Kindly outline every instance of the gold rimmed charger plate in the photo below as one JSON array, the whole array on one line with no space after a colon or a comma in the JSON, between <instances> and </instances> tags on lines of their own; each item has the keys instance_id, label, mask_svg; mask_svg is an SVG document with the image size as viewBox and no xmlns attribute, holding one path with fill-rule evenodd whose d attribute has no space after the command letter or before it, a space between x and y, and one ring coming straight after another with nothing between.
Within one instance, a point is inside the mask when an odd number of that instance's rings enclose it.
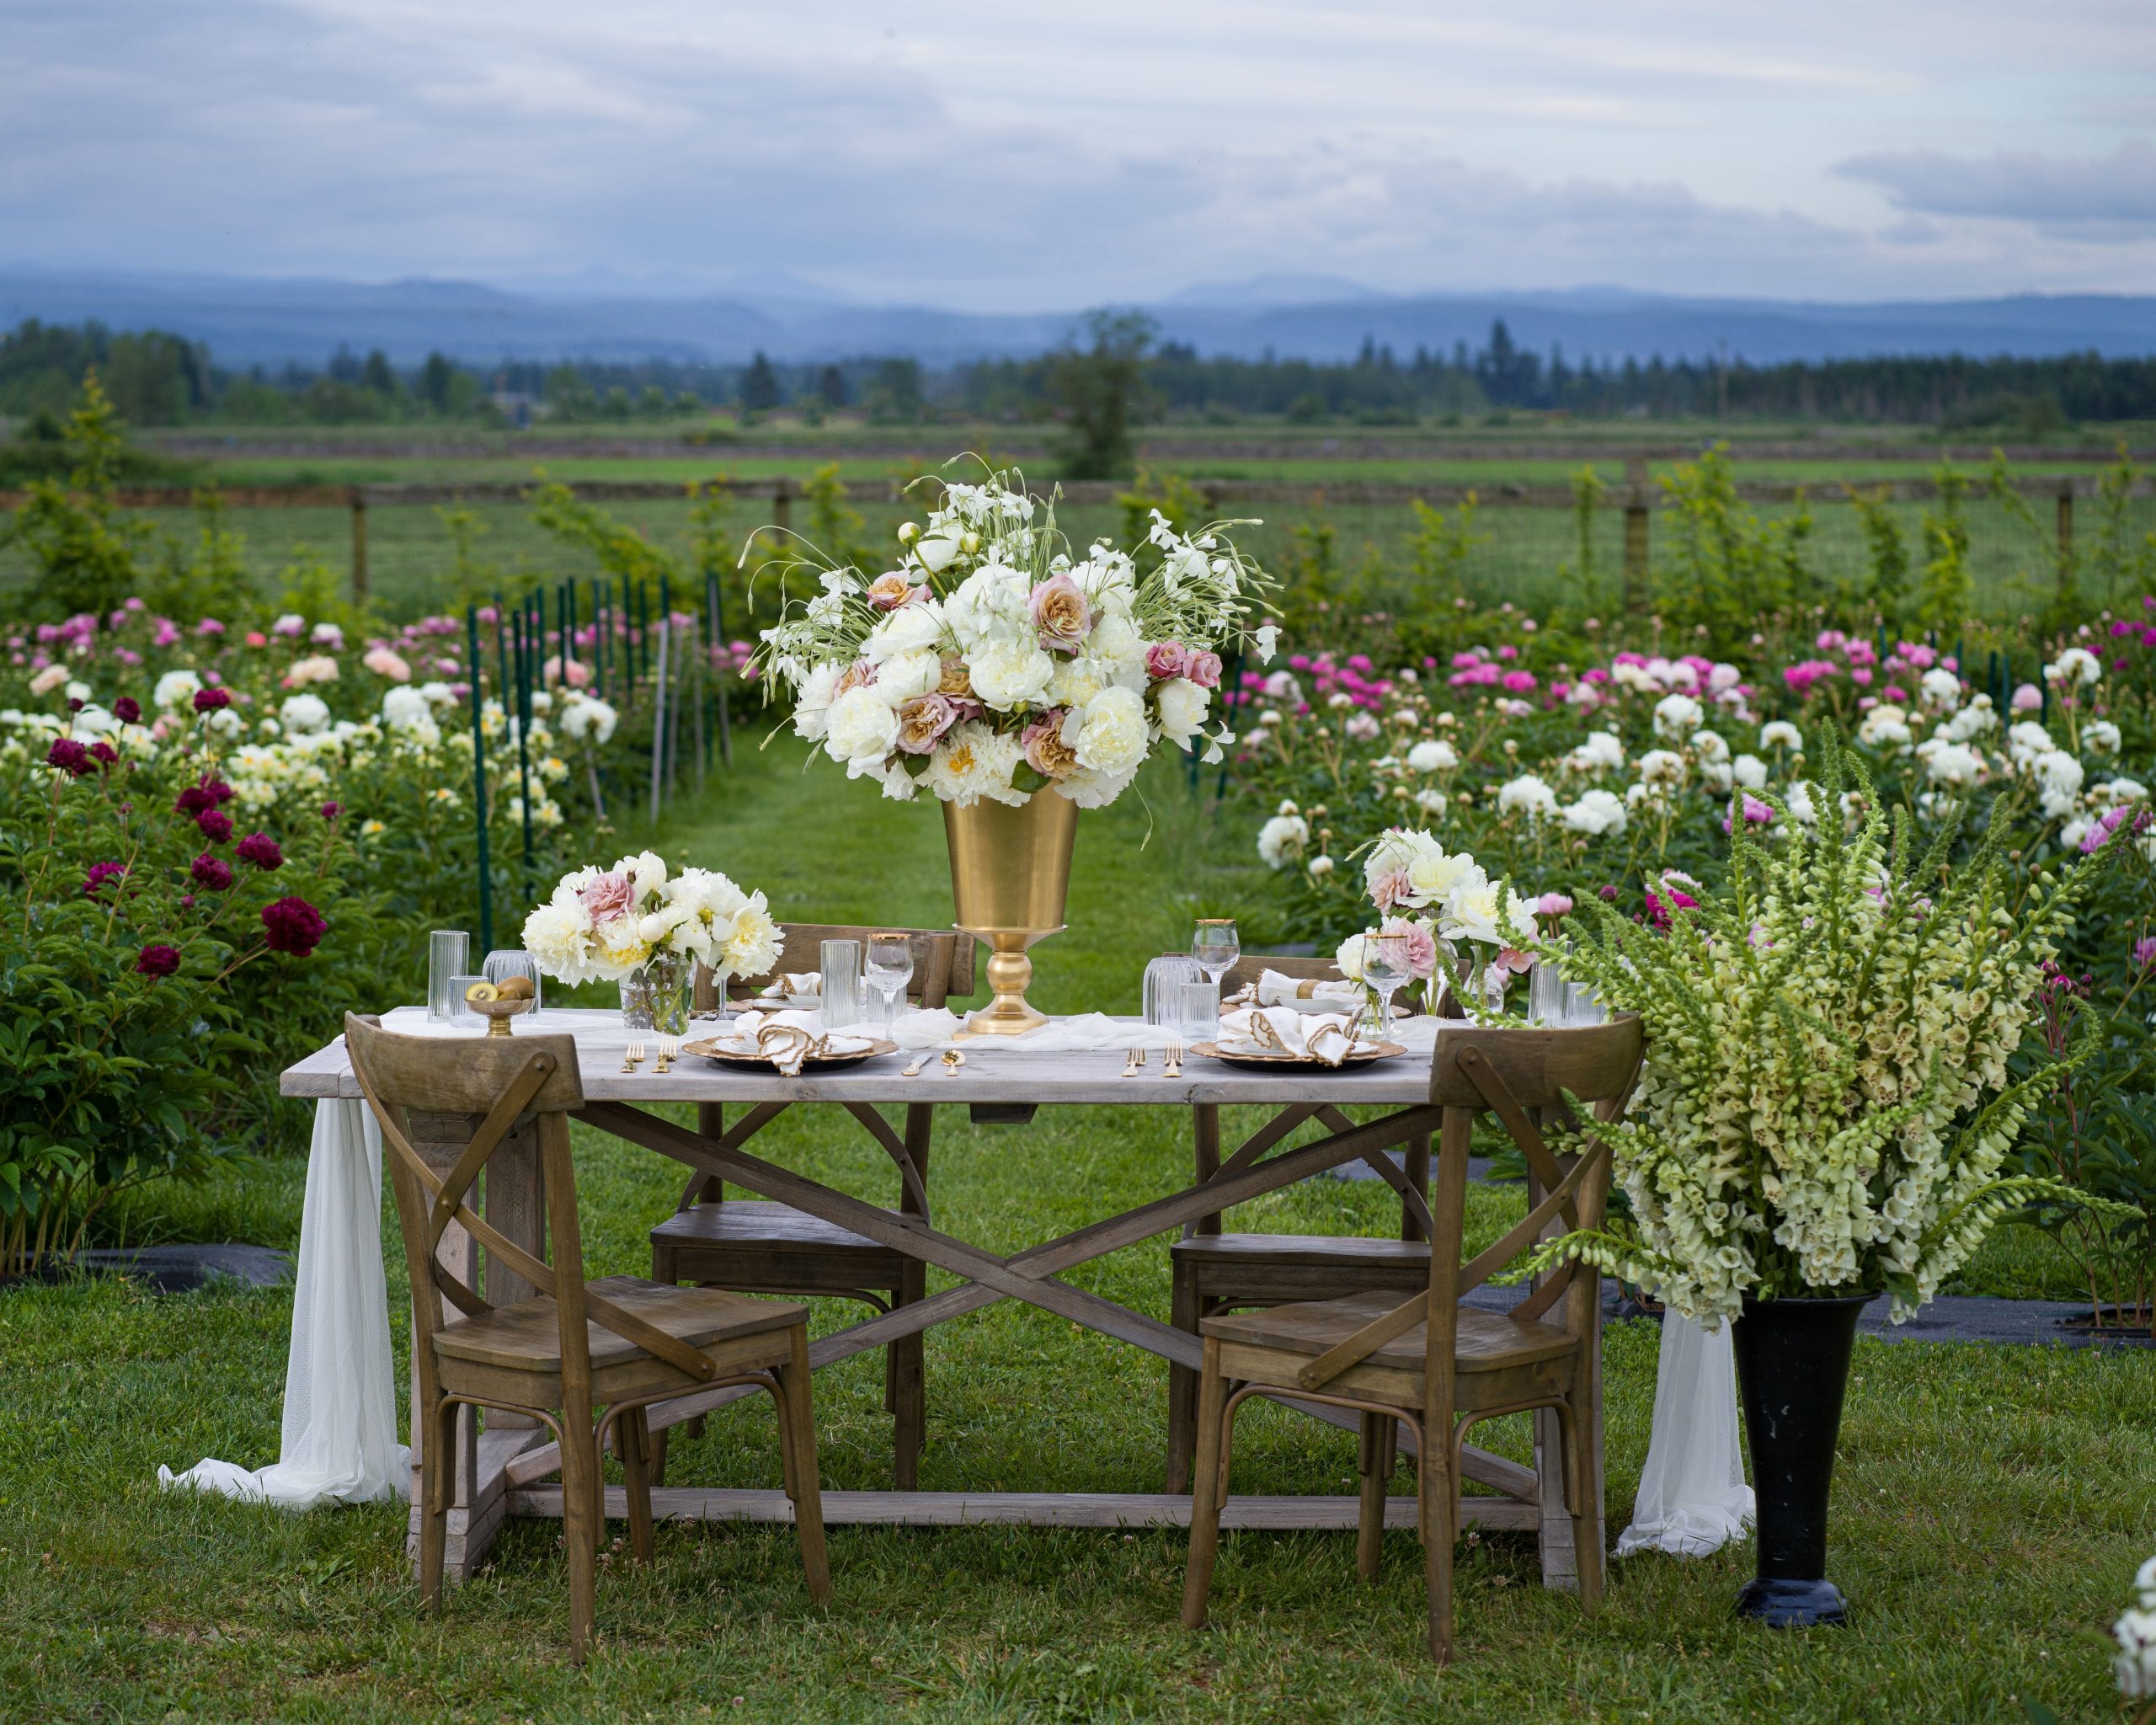
<instances>
[{"instance_id":1,"label":"gold rimmed charger plate","mask_svg":"<svg viewBox=\"0 0 2156 1725\"><path fill-rule=\"evenodd\" d=\"M681 1054L703 1056L728 1065L776 1071L777 1068L771 1055L751 1049L723 1045L716 1039L702 1039L681 1044ZM814 1056L804 1060L802 1069L804 1072L839 1071L898 1050L898 1045L890 1040L873 1039L866 1049L841 1055Z\"/></svg>"},{"instance_id":2,"label":"gold rimmed charger plate","mask_svg":"<svg viewBox=\"0 0 2156 1725\"><path fill-rule=\"evenodd\" d=\"M1262 1053L1225 1049L1212 1042L1193 1044L1189 1052L1211 1058L1232 1065L1256 1070L1273 1070L1283 1067L1310 1068L1324 1071L1338 1070L1315 1059L1283 1051ZM1342 1067L1367 1064L1406 1054L1405 1047L1390 1041L1348 1053L1341 1062Z\"/></svg>"}]
</instances>

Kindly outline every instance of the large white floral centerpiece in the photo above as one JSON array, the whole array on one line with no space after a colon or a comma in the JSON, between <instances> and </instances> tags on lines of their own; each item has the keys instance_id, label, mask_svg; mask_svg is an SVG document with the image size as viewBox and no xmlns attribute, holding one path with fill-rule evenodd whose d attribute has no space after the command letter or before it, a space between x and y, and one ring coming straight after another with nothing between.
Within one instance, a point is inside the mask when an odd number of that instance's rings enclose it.
<instances>
[{"instance_id":1,"label":"large white floral centerpiece","mask_svg":"<svg viewBox=\"0 0 2156 1725\"><path fill-rule=\"evenodd\" d=\"M698 961L724 977L762 975L774 967L782 950L783 941L762 891L746 892L723 873L691 867L670 873L663 858L648 851L618 860L609 870L589 867L563 876L547 902L531 911L522 929L523 943L545 975L568 984L609 980L623 985L624 1007L634 1019L649 1013L653 1028L670 1031L682 1028L687 991Z\"/></svg>"},{"instance_id":2,"label":"large white floral centerpiece","mask_svg":"<svg viewBox=\"0 0 2156 1725\"><path fill-rule=\"evenodd\" d=\"M872 576L809 549L780 558L787 576L814 574L819 591L786 601L779 622L763 631L757 660L770 687L793 694L795 732L897 799L926 791L962 808L984 798L1016 806L1048 788L1086 809L1109 804L1129 785L1152 748L1163 740L1214 761L1233 738L1218 706L1225 661L1246 645L1260 664L1271 658L1277 636L1262 602L1270 579L1229 537L1230 521L1181 533L1155 510L1148 540L1134 556L1102 541L1078 557L1055 527L1054 505L1032 497L1016 473L992 471L980 484L947 483L926 523L902 526L893 566Z\"/></svg>"}]
</instances>

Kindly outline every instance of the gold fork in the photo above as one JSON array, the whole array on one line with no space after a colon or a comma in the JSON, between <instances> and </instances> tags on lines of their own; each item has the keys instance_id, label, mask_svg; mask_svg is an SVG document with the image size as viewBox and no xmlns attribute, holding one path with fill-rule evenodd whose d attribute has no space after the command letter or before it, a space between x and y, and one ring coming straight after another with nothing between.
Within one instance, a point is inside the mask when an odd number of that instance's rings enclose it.
<instances>
[{"instance_id":1,"label":"gold fork","mask_svg":"<svg viewBox=\"0 0 2156 1725\"><path fill-rule=\"evenodd\" d=\"M1184 1045L1178 1040L1171 1043L1166 1053L1163 1076L1171 1079L1178 1078L1182 1074L1182 1061Z\"/></svg>"},{"instance_id":2,"label":"gold fork","mask_svg":"<svg viewBox=\"0 0 2156 1725\"><path fill-rule=\"evenodd\" d=\"M1128 1050L1126 1065L1120 1076L1127 1078L1134 1076L1145 1063L1145 1052L1142 1047L1134 1047Z\"/></svg>"},{"instance_id":3,"label":"gold fork","mask_svg":"<svg viewBox=\"0 0 2156 1725\"><path fill-rule=\"evenodd\" d=\"M630 1040L626 1046L622 1073L634 1072L638 1063L645 1058L645 1044L640 1040Z\"/></svg>"},{"instance_id":4,"label":"gold fork","mask_svg":"<svg viewBox=\"0 0 2156 1725\"><path fill-rule=\"evenodd\" d=\"M655 1072L664 1074L670 1071L670 1064L679 1055L679 1044L677 1039L670 1038L661 1038L659 1043Z\"/></svg>"}]
</instances>

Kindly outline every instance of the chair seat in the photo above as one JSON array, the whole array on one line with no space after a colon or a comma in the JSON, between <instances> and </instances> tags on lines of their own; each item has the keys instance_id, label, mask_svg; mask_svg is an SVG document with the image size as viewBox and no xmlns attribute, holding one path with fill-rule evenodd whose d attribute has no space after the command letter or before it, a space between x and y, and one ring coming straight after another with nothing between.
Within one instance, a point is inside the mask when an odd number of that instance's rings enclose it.
<instances>
[{"instance_id":1,"label":"chair seat","mask_svg":"<svg viewBox=\"0 0 2156 1725\"><path fill-rule=\"evenodd\" d=\"M700 1348L804 1323L808 1309L795 1302L758 1299L706 1288L670 1286L632 1276L611 1276L589 1283L590 1290L686 1345ZM477 1316L451 1322L435 1338L436 1352L443 1355L499 1369L553 1374L562 1370L559 1326L552 1297L541 1295ZM594 1372L640 1359L644 1350L594 1322L586 1326Z\"/></svg>"},{"instance_id":2,"label":"chair seat","mask_svg":"<svg viewBox=\"0 0 2156 1725\"><path fill-rule=\"evenodd\" d=\"M1208 1263L1236 1263L1278 1268L1417 1268L1427 1276L1431 1251L1428 1242L1358 1236L1299 1236L1253 1233L1227 1233L1180 1239L1171 1245L1171 1258Z\"/></svg>"},{"instance_id":3,"label":"chair seat","mask_svg":"<svg viewBox=\"0 0 2156 1725\"><path fill-rule=\"evenodd\" d=\"M1202 1322L1203 1333L1229 1342L1316 1357L1398 1306L1397 1295L1369 1292L1330 1300L1281 1306L1255 1311L1208 1317ZM1561 1328L1538 1320L1519 1318L1463 1306L1459 1308L1455 1359L1461 1372L1496 1370L1565 1355L1577 1348L1574 1338ZM1426 1325L1421 1325L1374 1350L1363 1365L1420 1374L1426 1363Z\"/></svg>"},{"instance_id":4,"label":"chair seat","mask_svg":"<svg viewBox=\"0 0 2156 1725\"><path fill-rule=\"evenodd\" d=\"M671 1215L650 1231L654 1247L752 1247L765 1252L870 1255L899 1262L905 1255L853 1231L777 1202L729 1200L698 1205Z\"/></svg>"}]
</instances>

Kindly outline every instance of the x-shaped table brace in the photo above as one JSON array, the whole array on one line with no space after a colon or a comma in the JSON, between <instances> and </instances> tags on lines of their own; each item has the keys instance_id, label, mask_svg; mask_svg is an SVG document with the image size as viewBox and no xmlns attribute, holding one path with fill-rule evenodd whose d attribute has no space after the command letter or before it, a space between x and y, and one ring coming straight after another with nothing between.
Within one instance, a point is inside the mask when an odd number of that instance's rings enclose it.
<instances>
[{"instance_id":1,"label":"x-shaped table brace","mask_svg":"<svg viewBox=\"0 0 2156 1725\"><path fill-rule=\"evenodd\" d=\"M1399 1191L1429 1234L1428 1204L1383 1151L1438 1129L1442 1109L1417 1104L1358 1126L1333 1104L1296 1104L1281 1110L1208 1178L1182 1190L1003 1258L931 1227L924 1217L883 1209L746 1152L743 1145L790 1105L783 1101L759 1103L716 1138L702 1135L624 1103L589 1099L576 1117L583 1123L886 1245L963 1279L961 1284L859 1322L811 1343L811 1367L821 1368L1011 1297L1195 1370L1203 1357L1198 1338L1059 1279L1062 1272L1354 1160L1364 1160ZM750 1392L737 1386L693 1391L648 1410L655 1432L701 1416ZM524 1451L507 1465L512 1487L545 1477L560 1465L555 1445ZM1534 1475L1518 1465L1469 1452L1485 1465L1476 1476L1517 1496L1531 1488ZM1273 1146L1313 1118L1331 1129L1323 1139L1268 1156ZM1327 1410L1297 1402L1304 1411L1325 1418Z\"/></svg>"}]
</instances>

